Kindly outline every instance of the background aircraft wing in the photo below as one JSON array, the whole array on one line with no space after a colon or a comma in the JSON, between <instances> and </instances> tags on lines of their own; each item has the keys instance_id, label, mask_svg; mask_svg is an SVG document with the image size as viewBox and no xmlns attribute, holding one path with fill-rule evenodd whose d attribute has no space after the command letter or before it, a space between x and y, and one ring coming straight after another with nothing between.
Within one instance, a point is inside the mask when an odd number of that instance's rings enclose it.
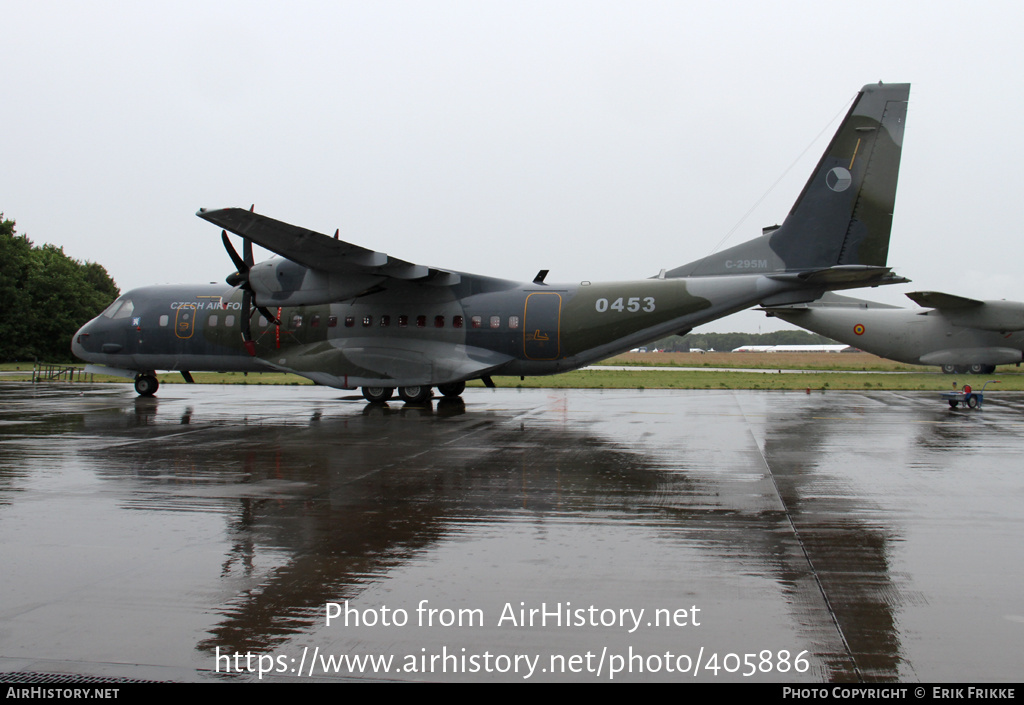
<instances>
[{"instance_id":1,"label":"background aircraft wing","mask_svg":"<svg viewBox=\"0 0 1024 705\"><path fill-rule=\"evenodd\" d=\"M240 208L214 209L200 209L196 215L226 230L248 239L272 252L309 268L329 272L374 274L409 280L417 280L445 286L456 284L461 280L458 273L411 263L319 233L283 222Z\"/></svg>"},{"instance_id":2,"label":"background aircraft wing","mask_svg":"<svg viewBox=\"0 0 1024 705\"><path fill-rule=\"evenodd\" d=\"M985 302L979 300L938 292L910 292L905 295L919 305L923 307L942 309L960 309L971 308L985 305Z\"/></svg>"}]
</instances>

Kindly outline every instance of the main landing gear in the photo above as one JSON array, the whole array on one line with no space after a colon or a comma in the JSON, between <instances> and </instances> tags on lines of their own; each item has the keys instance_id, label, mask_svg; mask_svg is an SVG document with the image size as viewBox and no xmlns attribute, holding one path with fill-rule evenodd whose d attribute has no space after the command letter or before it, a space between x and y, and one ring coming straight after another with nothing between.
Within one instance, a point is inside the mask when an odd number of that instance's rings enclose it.
<instances>
[{"instance_id":1,"label":"main landing gear","mask_svg":"<svg viewBox=\"0 0 1024 705\"><path fill-rule=\"evenodd\" d=\"M362 387L362 396L368 401L372 403L381 403L386 401L392 397L394 390L393 388L381 387Z\"/></svg>"},{"instance_id":2,"label":"main landing gear","mask_svg":"<svg viewBox=\"0 0 1024 705\"><path fill-rule=\"evenodd\" d=\"M976 363L969 365L961 365L945 364L941 366L943 373L948 374L991 374L996 370L996 365L988 365Z\"/></svg>"},{"instance_id":3,"label":"main landing gear","mask_svg":"<svg viewBox=\"0 0 1024 705\"><path fill-rule=\"evenodd\" d=\"M150 373L141 373L136 376L134 384L136 392L143 397L152 397L158 389L159 383L155 375Z\"/></svg>"},{"instance_id":4,"label":"main landing gear","mask_svg":"<svg viewBox=\"0 0 1024 705\"><path fill-rule=\"evenodd\" d=\"M407 403L421 403L431 398L432 394L431 386L410 386L398 388L398 395L401 400ZM362 387L360 391L366 400L372 403L384 403L392 397L396 389L387 387ZM446 397L459 397L465 390L465 381L438 385L438 391Z\"/></svg>"}]
</instances>

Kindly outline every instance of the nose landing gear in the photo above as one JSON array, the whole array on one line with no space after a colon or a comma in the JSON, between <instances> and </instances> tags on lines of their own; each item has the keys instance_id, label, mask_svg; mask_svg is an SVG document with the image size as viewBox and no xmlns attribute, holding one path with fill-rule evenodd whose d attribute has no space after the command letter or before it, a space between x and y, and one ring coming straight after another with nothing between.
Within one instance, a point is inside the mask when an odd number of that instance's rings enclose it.
<instances>
[{"instance_id":1,"label":"nose landing gear","mask_svg":"<svg viewBox=\"0 0 1024 705\"><path fill-rule=\"evenodd\" d=\"M141 373L136 376L134 384L136 392L141 396L146 397L150 397L155 394L159 387L159 383L155 375L150 373Z\"/></svg>"}]
</instances>

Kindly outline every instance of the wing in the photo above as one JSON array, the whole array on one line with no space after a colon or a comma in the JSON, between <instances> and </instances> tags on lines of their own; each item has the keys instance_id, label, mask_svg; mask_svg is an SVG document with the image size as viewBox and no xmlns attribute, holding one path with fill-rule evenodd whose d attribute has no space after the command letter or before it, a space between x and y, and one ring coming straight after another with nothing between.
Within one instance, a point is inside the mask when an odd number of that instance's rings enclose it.
<instances>
[{"instance_id":1,"label":"wing","mask_svg":"<svg viewBox=\"0 0 1024 705\"><path fill-rule=\"evenodd\" d=\"M344 274L368 274L422 282L442 286L458 284L461 278L458 273L411 263L319 233L238 208L215 209L200 209L196 215L222 228L252 241L272 252L311 269Z\"/></svg>"},{"instance_id":2,"label":"wing","mask_svg":"<svg viewBox=\"0 0 1024 705\"><path fill-rule=\"evenodd\" d=\"M958 296L939 292L911 292L906 294L907 297L922 307L951 310L972 308L986 305L983 301Z\"/></svg>"}]
</instances>

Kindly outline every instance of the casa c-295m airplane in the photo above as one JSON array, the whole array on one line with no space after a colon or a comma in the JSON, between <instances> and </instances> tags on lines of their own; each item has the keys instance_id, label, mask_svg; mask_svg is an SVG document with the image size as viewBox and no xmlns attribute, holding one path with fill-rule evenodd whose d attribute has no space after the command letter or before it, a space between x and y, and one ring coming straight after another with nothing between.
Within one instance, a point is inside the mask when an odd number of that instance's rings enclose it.
<instances>
[{"instance_id":1,"label":"casa c-295m airplane","mask_svg":"<svg viewBox=\"0 0 1024 705\"><path fill-rule=\"evenodd\" d=\"M608 283L548 283L542 270L531 282L512 281L415 264L243 209L201 210L196 215L242 238L241 256L223 231L222 240L236 268L225 285L155 286L130 290L78 331L72 342L73 354L97 366L92 370L133 378L140 396L157 392L156 370L179 371L188 382L193 371L291 372L332 388L360 389L369 402L386 401L396 390L404 401L423 401L437 388L444 396L460 396L468 380L480 379L489 387L495 375L536 376L569 371L756 305L771 306L813 301L827 291L902 282L886 265L910 84L866 85L859 93L781 226L765 229L760 237L646 279ZM257 263L253 261L252 242L279 256Z\"/></svg>"}]
</instances>

